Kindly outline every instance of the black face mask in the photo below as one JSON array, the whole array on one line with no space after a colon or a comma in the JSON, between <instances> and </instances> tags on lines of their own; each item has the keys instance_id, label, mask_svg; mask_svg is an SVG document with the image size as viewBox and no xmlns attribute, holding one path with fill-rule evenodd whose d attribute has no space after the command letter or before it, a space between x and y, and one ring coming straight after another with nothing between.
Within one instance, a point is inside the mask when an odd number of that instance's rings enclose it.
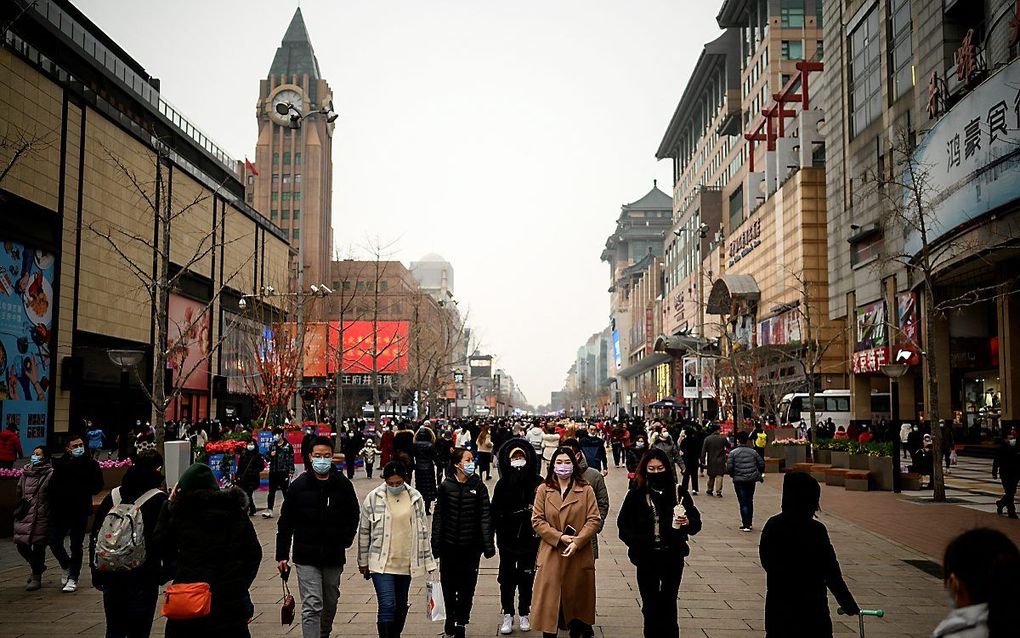
<instances>
[{"instance_id":1,"label":"black face mask","mask_svg":"<svg viewBox=\"0 0 1020 638\"><path fill-rule=\"evenodd\" d=\"M647 474L647 484L653 489L657 491L662 491L673 486L673 482L668 472L660 472L662 473Z\"/></svg>"}]
</instances>

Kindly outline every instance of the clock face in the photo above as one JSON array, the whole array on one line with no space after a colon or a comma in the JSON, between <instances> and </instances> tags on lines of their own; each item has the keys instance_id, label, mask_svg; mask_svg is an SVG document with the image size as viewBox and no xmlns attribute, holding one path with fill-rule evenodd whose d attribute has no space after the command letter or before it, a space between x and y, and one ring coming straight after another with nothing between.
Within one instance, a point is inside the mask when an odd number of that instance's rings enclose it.
<instances>
[{"instance_id":1,"label":"clock face","mask_svg":"<svg viewBox=\"0 0 1020 638\"><path fill-rule=\"evenodd\" d=\"M272 99L272 115L276 118L282 121L288 120L290 116L281 116L277 110L277 105L284 103L290 103L297 109L303 113L304 109L303 99L300 93L291 89L285 89L275 94Z\"/></svg>"}]
</instances>

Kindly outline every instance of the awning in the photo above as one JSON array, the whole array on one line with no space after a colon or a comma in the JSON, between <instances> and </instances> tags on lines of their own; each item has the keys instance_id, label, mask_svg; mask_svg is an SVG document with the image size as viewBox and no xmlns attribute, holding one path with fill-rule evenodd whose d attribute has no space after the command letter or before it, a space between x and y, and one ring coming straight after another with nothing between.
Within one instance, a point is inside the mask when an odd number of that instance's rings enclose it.
<instances>
[{"instance_id":1,"label":"awning","mask_svg":"<svg viewBox=\"0 0 1020 638\"><path fill-rule=\"evenodd\" d=\"M660 335L655 339L653 350L656 352L698 352L699 346L703 352L711 348L712 344L709 340L687 335L674 335L672 336Z\"/></svg>"},{"instance_id":2,"label":"awning","mask_svg":"<svg viewBox=\"0 0 1020 638\"><path fill-rule=\"evenodd\" d=\"M718 315L729 314L733 300L758 301L760 297L760 290L753 276L746 274L727 274L722 276L713 283L707 304L707 313Z\"/></svg>"},{"instance_id":3,"label":"awning","mask_svg":"<svg viewBox=\"0 0 1020 638\"><path fill-rule=\"evenodd\" d=\"M622 370L618 374L619 377L628 378L634 377L658 365L671 361L674 358L668 354L656 352L643 358L638 362Z\"/></svg>"}]
</instances>

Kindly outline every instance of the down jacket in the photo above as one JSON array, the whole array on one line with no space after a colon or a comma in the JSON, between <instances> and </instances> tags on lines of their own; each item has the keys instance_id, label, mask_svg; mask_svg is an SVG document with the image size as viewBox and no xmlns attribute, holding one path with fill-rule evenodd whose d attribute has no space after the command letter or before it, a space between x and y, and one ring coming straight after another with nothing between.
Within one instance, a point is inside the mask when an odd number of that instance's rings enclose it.
<instances>
[{"instance_id":1,"label":"down jacket","mask_svg":"<svg viewBox=\"0 0 1020 638\"><path fill-rule=\"evenodd\" d=\"M520 556L535 555L538 549L539 539L531 524L532 511L536 490L544 482L537 474L537 454L526 440L519 438L512 438L499 448L497 456L500 477L494 487L491 505L491 518L501 558L506 555ZM526 463L524 467L514 469L510 464L509 454L519 448L525 455Z\"/></svg>"},{"instance_id":2,"label":"down jacket","mask_svg":"<svg viewBox=\"0 0 1020 638\"><path fill-rule=\"evenodd\" d=\"M277 561L290 559L291 544L293 538L293 560L296 564L323 567L344 566L346 558L345 550L352 545L357 531L360 509L352 482L335 469L331 469L327 479L321 480L311 472L303 472L289 485L278 522L275 557Z\"/></svg>"},{"instance_id":3,"label":"down jacket","mask_svg":"<svg viewBox=\"0 0 1020 638\"><path fill-rule=\"evenodd\" d=\"M53 469L49 461L44 461L37 465L26 465L16 487L16 498L18 502L23 498L30 502L27 514L23 518L15 520L13 526L13 539L15 543L29 545L46 542L50 517L50 487L53 473Z\"/></svg>"},{"instance_id":4,"label":"down jacket","mask_svg":"<svg viewBox=\"0 0 1020 638\"><path fill-rule=\"evenodd\" d=\"M495 555L495 549L490 514L490 503L488 491L482 480L475 473L462 483L452 476L446 478L440 486L432 520L432 535L431 540L434 557L441 558L444 552L451 551L464 554L471 553L484 553L487 558Z\"/></svg>"},{"instance_id":5,"label":"down jacket","mask_svg":"<svg viewBox=\"0 0 1020 638\"><path fill-rule=\"evenodd\" d=\"M415 487L421 494L424 500L429 503L435 500L437 496L436 473L436 448L432 441L433 436L429 428L421 428L416 436L416 440L414 444L414 469Z\"/></svg>"},{"instance_id":6,"label":"down jacket","mask_svg":"<svg viewBox=\"0 0 1020 638\"><path fill-rule=\"evenodd\" d=\"M755 482L761 479L765 468L763 459L754 449L746 445L739 445L731 451L726 462L726 473L731 476L734 482Z\"/></svg>"}]
</instances>

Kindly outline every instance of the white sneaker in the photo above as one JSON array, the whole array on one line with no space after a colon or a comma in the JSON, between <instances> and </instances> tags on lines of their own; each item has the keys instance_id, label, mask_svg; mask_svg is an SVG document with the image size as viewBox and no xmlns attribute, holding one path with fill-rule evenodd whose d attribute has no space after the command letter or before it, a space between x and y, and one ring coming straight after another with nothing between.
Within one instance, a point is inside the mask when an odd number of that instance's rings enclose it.
<instances>
[{"instance_id":1,"label":"white sneaker","mask_svg":"<svg viewBox=\"0 0 1020 638\"><path fill-rule=\"evenodd\" d=\"M261 514L262 518L267 519L273 518L274 514L273 515L273 510L270 509L265 511Z\"/></svg>"},{"instance_id":2,"label":"white sneaker","mask_svg":"<svg viewBox=\"0 0 1020 638\"><path fill-rule=\"evenodd\" d=\"M66 583L62 588L62 592L69 593L75 592L77 588L76 580L72 579L68 579Z\"/></svg>"},{"instance_id":3,"label":"white sneaker","mask_svg":"<svg viewBox=\"0 0 1020 638\"><path fill-rule=\"evenodd\" d=\"M500 634L504 635L508 635L512 633L513 627L513 616L510 614L504 614L502 623L499 630Z\"/></svg>"},{"instance_id":4,"label":"white sneaker","mask_svg":"<svg viewBox=\"0 0 1020 638\"><path fill-rule=\"evenodd\" d=\"M61 576L60 581L60 585L62 586L66 585L69 580L69 571L68 569L64 569Z\"/></svg>"},{"instance_id":5,"label":"white sneaker","mask_svg":"<svg viewBox=\"0 0 1020 638\"><path fill-rule=\"evenodd\" d=\"M519 627L522 632L528 632L531 628L530 623L530 619L528 615L519 616Z\"/></svg>"}]
</instances>

